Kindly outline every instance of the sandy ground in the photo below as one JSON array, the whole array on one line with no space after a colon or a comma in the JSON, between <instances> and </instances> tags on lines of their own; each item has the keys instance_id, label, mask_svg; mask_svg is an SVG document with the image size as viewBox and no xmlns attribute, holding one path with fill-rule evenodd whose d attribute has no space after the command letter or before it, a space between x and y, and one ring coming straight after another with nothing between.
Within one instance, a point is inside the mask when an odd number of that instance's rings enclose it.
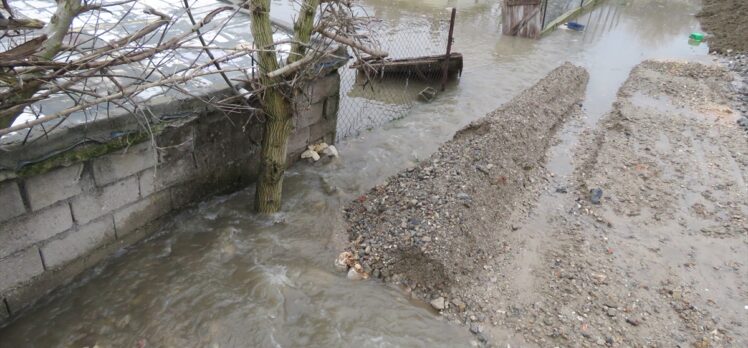
<instances>
[{"instance_id":1,"label":"sandy ground","mask_svg":"<svg viewBox=\"0 0 748 348\"><path fill-rule=\"evenodd\" d=\"M701 12L697 16L701 22L703 27L710 35L707 39L711 51L722 53L744 52L748 53L748 19L748 1L742 0L703 0L703 7Z\"/></svg>"},{"instance_id":2,"label":"sandy ground","mask_svg":"<svg viewBox=\"0 0 748 348\"><path fill-rule=\"evenodd\" d=\"M748 347L748 138L736 122L738 115L731 107L730 75L720 68L703 64L647 61L633 70L609 113L594 132L583 134L573 153L574 165L570 186L558 187L550 168L543 165L556 128L567 118L581 116L577 104L586 83L586 73L567 64L492 114L461 131L426 162L391 179L351 204L346 212L352 246L364 268L374 276L401 287L406 294L430 303L447 319L466 326L485 346L647 346Z\"/></svg>"}]
</instances>

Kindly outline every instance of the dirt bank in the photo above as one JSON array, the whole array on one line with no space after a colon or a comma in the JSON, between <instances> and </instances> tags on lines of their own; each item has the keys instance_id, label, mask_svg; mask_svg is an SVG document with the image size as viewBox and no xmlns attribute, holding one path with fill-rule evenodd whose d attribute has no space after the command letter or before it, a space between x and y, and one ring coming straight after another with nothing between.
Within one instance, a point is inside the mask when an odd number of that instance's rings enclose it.
<instances>
[{"instance_id":1,"label":"dirt bank","mask_svg":"<svg viewBox=\"0 0 748 348\"><path fill-rule=\"evenodd\" d=\"M735 121L739 115L730 108L729 74L719 68L692 63L645 62L633 70L609 113L595 132L583 133L571 156L574 169L568 178L558 179L544 164L555 129L565 119L580 114L578 105L587 77L581 69L565 65L488 117L464 129L422 165L397 175L351 204L345 211L353 247L368 272L402 288L407 294L431 303L445 318L464 325L487 345L636 347L641 346L748 346L746 325L748 228L748 140Z\"/></svg>"},{"instance_id":2,"label":"dirt bank","mask_svg":"<svg viewBox=\"0 0 748 348\"><path fill-rule=\"evenodd\" d=\"M612 111L603 121L596 133L585 138L587 143L579 150L576 177L579 218L564 229L574 241L563 246L564 252L552 253L552 266L569 269L572 279L582 280L575 285L588 289L577 293L593 299L571 298L562 302L576 309L591 303L589 334L609 337L625 346L655 345L660 346L748 346L748 329L745 325L747 290L746 267L748 248L748 140L735 121L739 114L731 109L730 76L722 68L694 63L648 61L635 68L621 90ZM605 192L601 204L590 204L589 191L598 188ZM573 282L558 278L559 286L572 286Z\"/></svg>"},{"instance_id":3,"label":"dirt bank","mask_svg":"<svg viewBox=\"0 0 748 348\"><path fill-rule=\"evenodd\" d=\"M733 104L736 110L742 113L742 117L737 121L748 133L748 1L742 0L704 0L702 11L697 15L703 27L710 35L707 40L711 51L721 54L721 63L734 73L735 77L734 85L737 93Z\"/></svg>"},{"instance_id":4,"label":"dirt bank","mask_svg":"<svg viewBox=\"0 0 748 348\"><path fill-rule=\"evenodd\" d=\"M453 302L458 307L481 307L482 287L493 278L490 268L494 257L503 252L503 237L496 231L511 230L510 215L526 206L535 196L532 189L541 179L545 154L553 139L554 129L571 114L578 113L589 75L583 69L567 63L553 71L549 75L502 107L457 133L453 139L442 146L433 156L416 167L388 179L386 184L376 187L353 203L345 210L350 236L361 262L367 272L388 282L402 284L417 297L428 302L441 297Z\"/></svg>"},{"instance_id":5,"label":"dirt bank","mask_svg":"<svg viewBox=\"0 0 748 348\"><path fill-rule=\"evenodd\" d=\"M701 12L697 16L701 21L703 29L711 35L707 40L711 51L717 52L723 54L731 52L741 52L748 53L748 10L748 1L744 0L703 0L703 7Z\"/></svg>"}]
</instances>

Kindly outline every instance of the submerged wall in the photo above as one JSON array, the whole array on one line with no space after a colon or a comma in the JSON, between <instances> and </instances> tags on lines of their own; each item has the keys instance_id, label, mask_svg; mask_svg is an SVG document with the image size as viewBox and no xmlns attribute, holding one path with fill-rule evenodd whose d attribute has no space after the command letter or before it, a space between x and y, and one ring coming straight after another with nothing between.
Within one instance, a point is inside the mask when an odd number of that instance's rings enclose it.
<instances>
[{"instance_id":1,"label":"submerged wall","mask_svg":"<svg viewBox=\"0 0 748 348\"><path fill-rule=\"evenodd\" d=\"M37 162L23 165L12 171L0 171L0 325L10 320L21 310L98 262L155 231L175 212L210 195L238 189L255 181L259 168L259 149L262 135L261 126L254 115L229 115L214 111L202 111L156 126L154 136L144 132L127 135L108 142L73 148ZM340 79L336 71L309 85L306 95L296 102L295 128L288 145L289 166L308 145L322 141L332 143L335 138ZM24 154L11 152L0 154L8 159L15 155L20 159ZM55 145L45 144L47 150Z\"/></svg>"}]
</instances>

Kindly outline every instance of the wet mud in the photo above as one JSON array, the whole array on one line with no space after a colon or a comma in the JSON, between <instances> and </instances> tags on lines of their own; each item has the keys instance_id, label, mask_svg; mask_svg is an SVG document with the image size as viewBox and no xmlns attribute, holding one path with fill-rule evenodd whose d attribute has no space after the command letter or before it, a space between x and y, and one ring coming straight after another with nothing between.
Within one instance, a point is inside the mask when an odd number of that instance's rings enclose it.
<instances>
[{"instance_id":1,"label":"wet mud","mask_svg":"<svg viewBox=\"0 0 748 348\"><path fill-rule=\"evenodd\" d=\"M429 302L442 316L467 328L487 345L556 346L745 346L748 332L744 322L747 281L745 268L748 236L748 141L735 121L738 115L731 107L730 75L717 66L682 62L646 61L635 68L619 92L612 109L594 130L581 132L576 146L560 141L551 149L547 167L529 169L527 177L505 169L491 152L480 151L461 143L461 138L490 138L494 129L469 126L428 161L389 180L348 206L347 214L353 250L374 275L401 286L407 295ZM544 147L507 148L497 141L493 150L517 161L539 151L545 152ZM497 185L512 185L523 194L507 194L490 181L495 177L506 178ZM469 158L470 168L461 168L457 181L453 163L465 162ZM448 199L428 204L432 193ZM573 156L557 159L566 147ZM527 133L514 130L520 139Z\"/></svg>"}]
</instances>

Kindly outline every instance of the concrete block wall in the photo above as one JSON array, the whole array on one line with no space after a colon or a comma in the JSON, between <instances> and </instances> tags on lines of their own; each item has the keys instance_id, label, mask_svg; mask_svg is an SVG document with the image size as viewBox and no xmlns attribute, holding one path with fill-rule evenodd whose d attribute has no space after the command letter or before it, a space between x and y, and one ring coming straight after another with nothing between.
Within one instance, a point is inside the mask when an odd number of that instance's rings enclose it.
<instances>
[{"instance_id":1,"label":"concrete block wall","mask_svg":"<svg viewBox=\"0 0 748 348\"><path fill-rule=\"evenodd\" d=\"M10 320L26 307L86 269L157 230L170 214L210 195L242 188L254 181L259 169L259 148L262 136L261 125L255 121L248 122L247 115L229 115L215 112L191 117L168 126L155 137L155 145L148 141L106 154L29 176L20 176L0 182L0 325ZM295 129L288 145L289 165L295 161L308 145L322 141L332 143L335 138L339 82L339 75L335 72L314 83L296 103Z\"/></svg>"},{"instance_id":2,"label":"concrete block wall","mask_svg":"<svg viewBox=\"0 0 748 348\"><path fill-rule=\"evenodd\" d=\"M294 106L294 111L296 115L294 119L294 135L289 139L288 152L289 159L296 159L306 148L306 144L316 144L322 142L332 144L336 138L337 116L339 101L340 79L338 74L334 73L318 80L313 84L309 85L296 99Z\"/></svg>"}]
</instances>

